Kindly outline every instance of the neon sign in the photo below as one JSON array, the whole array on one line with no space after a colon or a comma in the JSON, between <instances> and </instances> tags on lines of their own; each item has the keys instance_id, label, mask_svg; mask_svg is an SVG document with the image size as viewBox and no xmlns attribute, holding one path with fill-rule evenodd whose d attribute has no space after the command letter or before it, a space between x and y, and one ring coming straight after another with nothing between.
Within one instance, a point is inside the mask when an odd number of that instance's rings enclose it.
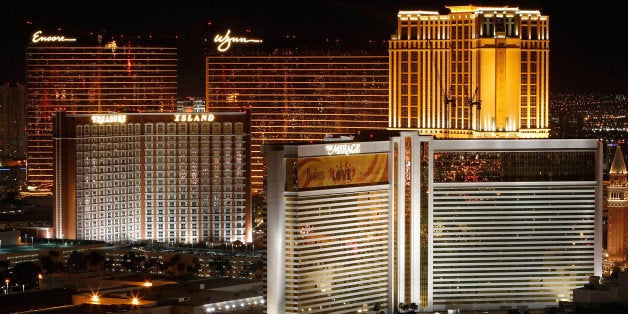
<instances>
[{"instance_id":1,"label":"neon sign","mask_svg":"<svg viewBox=\"0 0 628 314\"><path fill-rule=\"evenodd\" d=\"M40 30L33 33L31 41L34 43L43 42L75 42L77 38L65 38L65 36L42 36L42 31Z\"/></svg>"},{"instance_id":2,"label":"neon sign","mask_svg":"<svg viewBox=\"0 0 628 314\"><path fill-rule=\"evenodd\" d=\"M174 116L175 118L174 122L205 122L205 121L209 122L214 121L215 118L213 114L176 114Z\"/></svg>"},{"instance_id":3,"label":"neon sign","mask_svg":"<svg viewBox=\"0 0 628 314\"><path fill-rule=\"evenodd\" d=\"M214 42L218 44L217 49L220 52L224 52L231 48L231 43L262 43L262 39L249 39L245 37L230 37L231 30L229 28L224 35L217 34L214 38Z\"/></svg>"},{"instance_id":4,"label":"neon sign","mask_svg":"<svg viewBox=\"0 0 628 314\"><path fill-rule=\"evenodd\" d=\"M360 144L335 144L331 145L326 145L325 148L328 155L342 155L359 154L360 152Z\"/></svg>"},{"instance_id":5,"label":"neon sign","mask_svg":"<svg viewBox=\"0 0 628 314\"><path fill-rule=\"evenodd\" d=\"M115 51L117 47L117 45L115 41L116 40L109 42L106 44L105 43L105 48L107 49L111 49L113 54L115 54Z\"/></svg>"},{"instance_id":6,"label":"neon sign","mask_svg":"<svg viewBox=\"0 0 628 314\"><path fill-rule=\"evenodd\" d=\"M91 118L92 123L98 124L113 123L125 123L127 118L126 115L116 114L111 114L107 115L92 115Z\"/></svg>"}]
</instances>

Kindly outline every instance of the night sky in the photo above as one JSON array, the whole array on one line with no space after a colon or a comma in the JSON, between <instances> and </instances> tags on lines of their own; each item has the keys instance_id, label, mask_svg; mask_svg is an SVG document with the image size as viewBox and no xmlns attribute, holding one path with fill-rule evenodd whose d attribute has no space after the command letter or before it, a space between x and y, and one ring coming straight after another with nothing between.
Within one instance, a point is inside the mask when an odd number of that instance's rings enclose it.
<instances>
[{"instance_id":1,"label":"night sky","mask_svg":"<svg viewBox=\"0 0 628 314\"><path fill-rule=\"evenodd\" d=\"M49 1L8 1L3 3L0 16L2 44L0 59L0 83L25 83L25 61L26 47L33 31L40 29L47 33L73 33L106 31L112 34L126 34L175 39L179 49L179 95L204 97L204 85L203 40L229 28L238 33L248 30L261 38L289 35L306 42L330 38L342 41L386 41L396 29L396 15L399 10L444 10L446 5L486 5L518 7L522 9L539 10L550 17L550 91L596 91L625 93L628 86L628 57L621 47L626 44L625 2L612 6L602 1L553 1L549 0L511 1L425 1L391 0L301 1L235 1L231 0L213 1L154 1Z\"/></svg>"}]
</instances>

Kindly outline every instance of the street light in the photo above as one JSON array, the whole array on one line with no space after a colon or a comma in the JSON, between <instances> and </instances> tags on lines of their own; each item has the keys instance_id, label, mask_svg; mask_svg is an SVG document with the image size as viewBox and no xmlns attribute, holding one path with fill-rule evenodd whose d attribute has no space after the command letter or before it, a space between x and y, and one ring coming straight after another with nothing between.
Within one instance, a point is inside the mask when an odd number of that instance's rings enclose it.
<instances>
[{"instance_id":1,"label":"street light","mask_svg":"<svg viewBox=\"0 0 628 314\"><path fill-rule=\"evenodd\" d=\"M9 292L9 285L10 279L6 278L8 279L5 279L6 287L6 293L4 294L8 294Z\"/></svg>"}]
</instances>

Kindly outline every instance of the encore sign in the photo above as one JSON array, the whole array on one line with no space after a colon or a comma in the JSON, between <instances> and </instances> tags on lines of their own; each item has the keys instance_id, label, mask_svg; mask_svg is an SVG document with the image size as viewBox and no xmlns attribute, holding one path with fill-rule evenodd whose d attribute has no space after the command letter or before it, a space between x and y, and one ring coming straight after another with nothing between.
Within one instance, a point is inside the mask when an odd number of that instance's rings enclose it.
<instances>
[{"instance_id":1,"label":"encore sign","mask_svg":"<svg viewBox=\"0 0 628 314\"><path fill-rule=\"evenodd\" d=\"M217 49L220 52L224 52L231 48L231 43L262 43L262 39L249 39L245 37L231 37L230 34L231 30L229 28L224 35L217 34L214 38L214 42L218 44Z\"/></svg>"},{"instance_id":2,"label":"encore sign","mask_svg":"<svg viewBox=\"0 0 628 314\"><path fill-rule=\"evenodd\" d=\"M75 42L77 38L65 38L65 36L44 36L43 37L42 32L41 30L34 33L33 33L31 41L33 42L31 43L46 42Z\"/></svg>"}]
</instances>

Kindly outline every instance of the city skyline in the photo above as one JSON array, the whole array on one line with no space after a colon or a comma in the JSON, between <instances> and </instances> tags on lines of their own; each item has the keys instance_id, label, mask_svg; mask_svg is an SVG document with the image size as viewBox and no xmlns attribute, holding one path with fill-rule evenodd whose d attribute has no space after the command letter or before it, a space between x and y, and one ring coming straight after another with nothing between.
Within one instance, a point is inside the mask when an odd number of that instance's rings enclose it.
<instances>
[{"instance_id":1,"label":"city skyline","mask_svg":"<svg viewBox=\"0 0 628 314\"><path fill-rule=\"evenodd\" d=\"M0 80L25 74L28 108L42 127L51 119L51 128L28 127L28 173L45 163L32 163L51 152L52 226L21 225L0 243L35 250L37 240L97 240L139 251L120 258L150 268L134 257L155 244L211 250L217 245L232 249L218 259L192 255L186 268L183 255L169 265L173 276L200 274L204 264L225 270L210 276L231 277L225 261L240 263L243 274L265 282L253 291L267 313L336 313L397 312L406 306L424 311L546 309L567 301L579 302L575 290L589 287L612 269L603 243L628 245L623 208L609 206L626 200L626 172L620 148L616 149L607 182L604 177L605 155L627 142L624 56L611 47L609 28L620 20L616 10L595 21L604 7L589 1L570 6L540 2L480 1L474 3L394 0L384 4L371 0L321 1L288 4L241 2L231 3L109 2L90 7L72 0L55 5L35 0L20 4L10 4L5 49L0 60ZM562 90L613 94L613 102L577 116L581 103L574 100L552 120L548 94L553 90L558 106ZM607 144L602 138L548 138L552 122L576 134L579 123L610 138L621 132L621 139ZM201 98L207 112L175 112L175 98ZM250 246L263 251L255 269L237 259ZM4 294L15 293L21 282L9 273L8 261L0 272L5 278ZM174 41L165 59L152 52L133 55L134 49L152 49ZM156 95L151 86L164 87L170 97L158 97L161 108L138 95ZM193 312L221 310L213 298L204 297ZM76 302L105 305L108 301L97 291ZM50 273L33 272L29 279L35 284ZM87 260L91 269L107 269L102 262ZM190 292L210 288L189 286ZM18 61L23 46L25 62ZM192 301L188 294L177 302ZM121 303L139 304L136 298ZM606 97L593 97L601 104Z\"/></svg>"},{"instance_id":2,"label":"city skyline","mask_svg":"<svg viewBox=\"0 0 628 314\"><path fill-rule=\"evenodd\" d=\"M178 97L203 96L203 68L204 40L211 41L214 35L232 28L234 33L248 31L263 38L293 36L296 41L314 42L318 40L345 43L349 42L388 41L395 30L397 12L404 10L444 10L446 6L469 4L480 6L508 6L541 11L551 19L550 74L550 91L575 90L621 92L626 85L626 64L621 50L614 49L613 29L619 29L619 10L610 10L598 2L586 1L577 7L543 1L529 1L522 3L511 1L442 2L430 1L420 3L399 0L386 2L368 1L310 1L307 7L276 3L239 2L226 4L212 1L201 4L177 5L166 2L157 3L135 2L131 4L114 1L105 7L89 10L77 2L67 1L62 4L55 4L43 1L31 1L24 3L8 3L7 11L13 13L1 22L5 47L0 58L0 83L21 83L25 81L25 59L27 43L35 30L81 33L106 30L112 34L142 35L177 39L180 53Z\"/></svg>"}]
</instances>

